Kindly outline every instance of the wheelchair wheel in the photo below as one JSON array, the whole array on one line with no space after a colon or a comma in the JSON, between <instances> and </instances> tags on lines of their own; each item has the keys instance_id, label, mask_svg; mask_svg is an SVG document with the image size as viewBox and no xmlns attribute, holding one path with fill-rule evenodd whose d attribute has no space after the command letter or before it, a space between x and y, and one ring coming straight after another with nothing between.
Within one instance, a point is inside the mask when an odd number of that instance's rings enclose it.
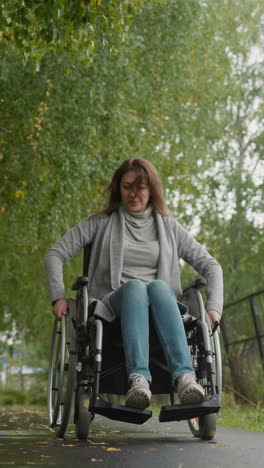
<instances>
[{"instance_id":1,"label":"wheelchair wheel","mask_svg":"<svg viewBox=\"0 0 264 468\"><path fill-rule=\"evenodd\" d=\"M50 427L54 427L60 423L61 415L60 411L62 398L63 381L65 360L66 329L66 319L64 316L59 320L55 319L52 336L49 365L48 378L48 419Z\"/></svg>"},{"instance_id":2,"label":"wheelchair wheel","mask_svg":"<svg viewBox=\"0 0 264 468\"><path fill-rule=\"evenodd\" d=\"M212 440L216 432L217 420L217 414L213 413L194 418L187 421L192 434L196 437L208 440ZM219 397L221 397L222 385L222 369L221 354L219 338L217 331L211 338L211 346L213 354L214 372L214 381ZM199 383L204 386L206 392L207 384L207 379L202 379ZM206 320L208 324L208 326L210 321ZM212 328L209 326L209 330Z\"/></svg>"},{"instance_id":3,"label":"wheelchair wheel","mask_svg":"<svg viewBox=\"0 0 264 468\"><path fill-rule=\"evenodd\" d=\"M58 437L63 437L67 428L71 410L73 393L75 388L77 359L77 342L75 329L73 325L73 319L75 316L75 306L74 301L69 300L69 315L61 317L61 320L55 320L53 331L51 346L48 385L48 414L49 424L51 428L55 428Z\"/></svg>"},{"instance_id":4,"label":"wheelchair wheel","mask_svg":"<svg viewBox=\"0 0 264 468\"><path fill-rule=\"evenodd\" d=\"M191 431L194 436L200 438L204 439L209 440L213 439L214 436L216 431L217 416L214 412L213 414L209 414L188 420L188 424Z\"/></svg>"},{"instance_id":5,"label":"wheelchair wheel","mask_svg":"<svg viewBox=\"0 0 264 468\"><path fill-rule=\"evenodd\" d=\"M81 387L77 396L76 415L76 419L75 423L76 427L76 437L81 440L87 440L89 434L90 426L92 418L91 412L89 410L91 396L91 392Z\"/></svg>"},{"instance_id":6,"label":"wheelchair wheel","mask_svg":"<svg viewBox=\"0 0 264 468\"><path fill-rule=\"evenodd\" d=\"M66 335L65 362L64 369L65 373L64 376L62 397L61 404L61 420L59 426L56 430L57 437L63 437L67 429L71 411L72 405L73 395L76 385L76 370L78 358L77 341L76 332L72 322L71 315L70 319L67 324Z\"/></svg>"}]
</instances>

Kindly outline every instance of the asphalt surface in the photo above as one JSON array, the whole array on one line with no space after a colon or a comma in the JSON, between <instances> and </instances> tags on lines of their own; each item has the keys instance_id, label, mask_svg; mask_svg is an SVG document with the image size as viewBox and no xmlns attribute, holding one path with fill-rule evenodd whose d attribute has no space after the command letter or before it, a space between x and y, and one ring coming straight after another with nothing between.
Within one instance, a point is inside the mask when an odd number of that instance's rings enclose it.
<instances>
[{"instance_id":1,"label":"asphalt surface","mask_svg":"<svg viewBox=\"0 0 264 468\"><path fill-rule=\"evenodd\" d=\"M32 410L28 409L18 410L4 408L0 410L1 419L0 432L0 466L53 466L67 468L91 467L128 468L239 468L247 467L264 468L264 434L233 429L218 427L215 438L211 441L201 440L193 437L186 422L159 423L157 417L153 417L143 425L138 425L123 423L96 416L92 423L88 441L78 441L75 437L74 426L70 424L66 439L57 439L55 435L47 426L47 419L45 411Z\"/></svg>"}]
</instances>

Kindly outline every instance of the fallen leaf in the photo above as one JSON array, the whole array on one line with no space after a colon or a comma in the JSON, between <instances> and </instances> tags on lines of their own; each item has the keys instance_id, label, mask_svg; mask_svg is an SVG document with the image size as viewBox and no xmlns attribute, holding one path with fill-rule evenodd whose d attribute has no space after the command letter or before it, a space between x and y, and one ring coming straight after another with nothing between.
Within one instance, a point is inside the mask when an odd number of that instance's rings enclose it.
<instances>
[{"instance_id":1,"label":"fallen leaf","mask_svg":"<svg viewBox=\"0 0 264 468\"><path fill-rule=\"evenodd\" d=\"M87 441L92 444L95 445L106 445L106 442L94 442L88 439Z\"/></svg>"},{"instance_id":2,"label":"fallen leaf","mask_svg":"<svg viewBox=\"0 0 264 468\"><path fill-rule=\"evenodd\" d=\"M36 466L43 465L55 465L55 463L53 462L47 462L41 461L33 462L29 461L27 462L19 463L19 465L32 465Z\"/></svg>"},{"instance_id":3,"label":"fallen leaf","mask_svg":"<svg viewBox=\"0 0 264 468\"><path fill-rule=\"evenodd\" d=\"M110 447L105 449L107 450L105 451L121 451L121 449L120 448Z\"/></svg>"},{"instance_id":4,"label":"fallen leaf","mask_svg":"<svg viewBox=\"0 0 264 468\"><path fill-rule=\"evenodd\" d=\"M26 461L28 462L24 462L23 464L28 465L41 465L44 463L42 462L37 461L39 462Z\"/></svg>"}]
</instances>

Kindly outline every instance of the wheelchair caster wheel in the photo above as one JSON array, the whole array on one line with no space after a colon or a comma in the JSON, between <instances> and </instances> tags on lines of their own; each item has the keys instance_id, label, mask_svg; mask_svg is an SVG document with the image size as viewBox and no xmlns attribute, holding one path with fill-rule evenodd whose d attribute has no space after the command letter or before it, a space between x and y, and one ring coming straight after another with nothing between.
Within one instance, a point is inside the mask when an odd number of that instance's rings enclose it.
<instances>
[{"instance_id":1,"label":"wheelchair caster wheel","mask_svg":"<svg viewBox=\"0 0 264 468\"><path fill-rule=\"evenodd\" d=\"M84 392L81 392L77 402L76 433L77 438L81 440L87 440L89 433L90 425L92 420L92 416L90 411L89 410L90 400L90 396L88 392L86 391L82 391Z\"/></svg>"},{"instance_id":2,"label":"wheelchair caster wheel","mask_svg":"<svg viewBox=\"0 0 264 468\"><path fill-rule=\"evenodd\" d=\"M218 414L212 413L188 420L188 424L190 429L192 433L195 437L200 438L207 440L211 440L214 436L216 431L216 427L217 415Z\"/></svg>"}]
</instances>

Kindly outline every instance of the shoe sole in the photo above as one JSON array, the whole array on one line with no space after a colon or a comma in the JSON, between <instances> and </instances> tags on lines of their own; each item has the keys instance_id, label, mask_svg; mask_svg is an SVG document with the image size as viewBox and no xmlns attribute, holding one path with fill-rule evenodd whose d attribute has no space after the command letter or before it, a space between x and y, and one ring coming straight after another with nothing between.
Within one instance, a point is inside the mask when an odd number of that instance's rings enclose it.
<instances>
[{"instance_id":1,"label":"shoe sole","mask_svg":"<svg viewBox=\"0 0 264 468\"><path fill-rule=\"evenodd\" d=\"M189 391L179 397L180 402L181 404L196 403L200 403L204 401L205 399L205 397L203 393L193 391Z\"/></svg>"},{"instance_id":2,"label":"shoe sole","mask_svg":"<svg viewBox=\"0 0 264 468\"><path fill-rule=\"evenodd\" d=\"M147 408L150 404L150 398L145 392L138 390L137 391L133 391L128 397L126 401L126 406L135 407L133 408L143 409Z\"/></svg>"}]
</instances>

